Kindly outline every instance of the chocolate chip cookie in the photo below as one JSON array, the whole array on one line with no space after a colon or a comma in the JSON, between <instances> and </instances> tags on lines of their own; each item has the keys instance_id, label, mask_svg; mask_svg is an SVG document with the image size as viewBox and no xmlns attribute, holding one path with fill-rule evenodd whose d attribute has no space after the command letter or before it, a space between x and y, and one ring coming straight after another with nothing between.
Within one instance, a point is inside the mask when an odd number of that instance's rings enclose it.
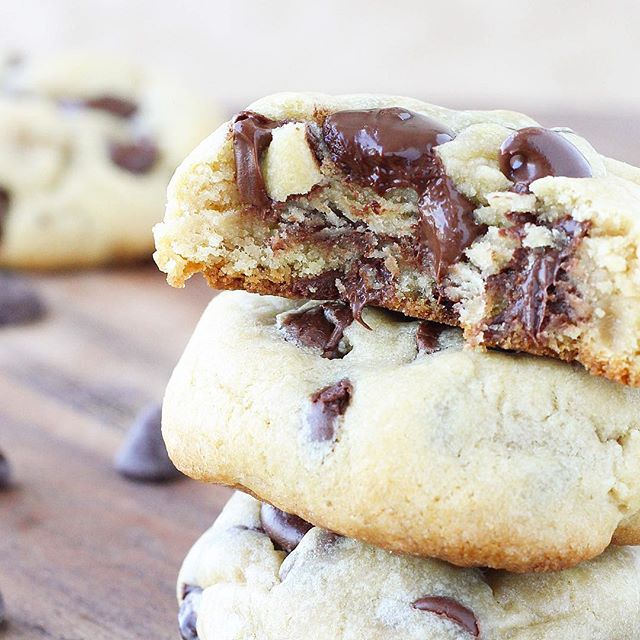
<instances>
[{"instance_id":1,"label":"chocolate chip cookie","mask_svg":"<svg viewBox=\"0 0 640 640\"><path fill-rule=\"evenodd\" d=\"M221 127L183 162L170 187L165 221L156 228L156 261L174 286L181 286L193 273L203 272L212 286L299 298L340 300L348 303L357 317L367 303L401 311L405 314L462 327L467 342L477 347L498 347L579 362L592 372L633 386L640 386L640 293L640 170L600 155L585 140L568 129L547 129L522 114L503 111L453 111L406 98L369 95L332 97L323 95L283 94L262 99Z\"/></svg>"},{"instance_id":2,"label":"chocolate chip cookie","mask_svg":"<svg viewBox=\"0 0 640 640\"><path fill-rule=\"evenodd\" d=\"M582 368L546 358L495 351L479 353L465 348L460 330L367 307L356 322L348 305L333 301L307 303L240 292L224 292L215 298L202 318L168 385L163 410L163 433L169 454L179 469L195 478L243 488L280 508L324 528L395 551L440 558L462 566L484 566L519 571L548 570L567 567L601 553L612 539L619 544L640 544L640 391L587 374Z\"/></svg>"},{"instance_id":3,"label":"chocolate chip cookie","mask_svg":"<svg viewBox=\"0 0 640 640\"><path fill-rule=\"evenodd\" d=\"M175 168L187 152L221 121L207 103L149 71L120 60L76 54L0 64L0 267L35 268L75 267L131 259L150 254L153 246L151 227L162 218L167 184Z\"/></svg>"},{"instance_id":4,"label":"chocolate chip cookie","mask_svg":"<svg viewBox=\"0 0 640 640\"><path fill-rule=\"evenodd\" d=\"M322 529L290 524L282 511L275 525L272 510L248 496L238 493L234 495L215 524L191 549L180 572L178 587L180 631L184 640L230 640L238 638L259 638L263 640L309 639L380 640L569 640L631 640L640 636L640 554L631 547L612 547L600 557L572 569L546 574L510 574L502 571L457 568L440 561L395 555ZM293 544L284 548L280 538L290 538Z\"/></svg>"}]
</instances>

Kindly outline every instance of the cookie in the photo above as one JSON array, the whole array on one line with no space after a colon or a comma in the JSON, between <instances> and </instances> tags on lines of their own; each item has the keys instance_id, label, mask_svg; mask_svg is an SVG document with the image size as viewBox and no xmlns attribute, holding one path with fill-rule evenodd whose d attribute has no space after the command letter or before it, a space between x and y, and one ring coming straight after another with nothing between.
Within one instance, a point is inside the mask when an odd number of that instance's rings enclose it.
<instances>
[{"instance_id":1,"label":"cookie","mask_svg":"<svg viewBox=\"0 0 640 640\"><path fill-rule=\"evenodd\" d=\"M566 129L544 129L525 115L504 111L453 111L407 98L369 95L341 96L282 94L262 99L221 127L184 161L170 184L165 222L156 227L156 260L172 285L181 286L193 273L202 272L214 287L301 298L348 301L356 316L367 303L463 328L466 340L478 348L499 347L580 362L593 373L635 386L640 386L640 293L640 170L600 155L581 137Z\"/></svg>"},{"instance_id":2,"label":"cookie","mask_svg":"<svg viewBox=\"0 0 640 640\"><path fill-rule=\"evenodd\" d=\"M601 553L612 539L620 544L640 544L640 391L587 374L583 369L551 359L493 351L481 353L466 349L459 329L418 321L373 308L364 309L361 322L348 322L349 307L336 302L304 303L240 292L218 294L207 309L168 384L163 409L163 433L170 457L180 470L194 478L243 488L259 497L318 526L395 551L440 558L458 565L488 566L517 571L547 570L567 567Z\"/></svg>"},{"instance_id":3,"label":"cookie","mask_svg":"<svg viewBox=\"0 0 640 640\"><path fill-rule=\"evenodd\" d=\"M474 640L632 640L640 635L640 552L630 547L612 547L598 558L574 568L547 574L511 574L502 571L457 568L440 561L390 554L372 546L313 527L302 533L290 552L282 550L277 540L279 532L265 526L259 501L236 492L212 528L192 547L182 567L178 582L180 632L185 640L229 640L239 638L270 640L294 638L361 640Z\"/></svg>"},{"instance_id":4,"label":"cookie","mask_svg":"<svg viewBox=\"0 0 640 640\"><path fill-rule=\"evenodd\" d=\"M0 267L25 268L57 268L85 266L133 259L149 255L153 247L151 227L162 218L167 182L184 155L222 120L206 102L150 71L121 60L78 54L0 64Z\"/></svg>"}]
</instances>

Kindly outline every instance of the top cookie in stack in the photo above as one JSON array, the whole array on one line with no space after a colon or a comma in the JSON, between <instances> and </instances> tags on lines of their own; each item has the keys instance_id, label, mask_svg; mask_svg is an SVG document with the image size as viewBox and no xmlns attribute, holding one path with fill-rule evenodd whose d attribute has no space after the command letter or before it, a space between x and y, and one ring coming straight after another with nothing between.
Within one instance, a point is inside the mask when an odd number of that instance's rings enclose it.
<instances>
[{"instance_id":1,"label":"top cookie in stack","mask_svg":"<svg viewBox=\"0 0 640 640\"><path fill-rule=\"evenodd\" d=\"M524 115L508 112L453 111L405 98L377 96L343 96L284 94L260 100L219 129L189 156L171 182L166 220L156 228L157 262L177 287L195 272L203 272L212 285L297 298L336 299L348 302L357 318L366 304L397 310L408 315L463 327L466 342L477 347L497 347L581 362L590 372L633 386L640 386L638 266L640 170L599 155L585 140L567 129L545 129Z\"/></svg>"},{"instance_id":2,"label":"top cookie in stack","mask_svg":"<svg viewBox=\"0 0 640 640\"><path fill-rule=\"evenodd\" d=\"M168 451L180 469L195 478L236 486L319 527L396 552L439 558L460 566L482 566L521 572L563 569L597 556L610 544L640 543L640 405L637 313L639 309L636 206L640 201L640 171L597 154L586 141L567 130L544 129L525 116L507 112L453 112L402 97L281 95L260 101L219 129L184 161L171 182L166 220L156 227L157 261L175 286L201 271L213 286L282 297L237 292L219 295L206 312L168 386L162 420ZM559 360L577 360L607 380Z\"/></svg>"}]
</instances>

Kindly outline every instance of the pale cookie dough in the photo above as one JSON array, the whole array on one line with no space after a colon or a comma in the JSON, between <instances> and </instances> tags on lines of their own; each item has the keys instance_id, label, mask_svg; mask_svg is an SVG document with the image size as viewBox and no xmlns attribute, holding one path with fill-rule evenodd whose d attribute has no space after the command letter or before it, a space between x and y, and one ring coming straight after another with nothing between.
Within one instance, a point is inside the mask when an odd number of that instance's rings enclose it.
<instances>
[{"instance_id":1,"label":"pale cookie dough","mask_svg":"<svg viewBox=\"0 0 640 640\"><path fill-rule=\"evenodd\" d=\"M308 303L295 313L302 303L241 292L224 292L215 298L205 313L169 382L163 408L163 433L170 456L179 469L196 479L236 486L324 528L395 551L441 558L459 565L474 565L522 571L564 568L597 555L610 543L640 544L640 391L587 374L583 369L549 359L491 351L480 353L464 349L460 331L426 322L404 321L388 312L366 308L362 317L371 330L351 320L345 305Z\"/></svg>"},{"instance_id":2,"label":"pale cookie dough","mask_svg":"<svg viewBox=\"0 0 640 640\"><path fill-rule=\"evenodd\" d=\"M546 574L511 574L501 571L457 568L440 561L394 555L368 545L315 528L295 538L296 545L288 555L275 540L270 526L265 532L260 503L248 496L236 493L211 529L201 537L187 556L179 576L180 628L183 640L300 640L474 640L636 640L640 635L640 554L632 547L612 547L601 556L572 569Z\"/></svg>"},{"instance_id":3,"label":"pale cookie dough","mask_svg":"<svg viewBox=\"0 0 640 640\"><path fill-rule=\"evenodd\" d=\"M208 103L158 75L124 61L79 53L36 60L9 60L0 65L0 267L49 269L86 266L128 260L150 255L153 247L151 227L162 218L168 181L184 155L222 120Z\"/></svg>"},{"instance_id":4,"label":"pale cookie dough","mask_svg":"<svg viewBox=\"0 0 640 640\"><path fill-rule=\"evenodd\" d=\"M635 386L640 386L640 170L601 156L584 139L567 129L544 129L526 115L505 111L453 111L403 97L367 95L337 96L306 94L281 94L262 99L221 127L184 160L170 185L165 221L156 227L156 261L174 286L182 286L191 275L202 271L212 286L299 298L347 300L357 313L366 303L398 310L410 315L462 327L467 341L478 348L494 346L580 362L593 373Z\"/></svg>"}]
</instances>

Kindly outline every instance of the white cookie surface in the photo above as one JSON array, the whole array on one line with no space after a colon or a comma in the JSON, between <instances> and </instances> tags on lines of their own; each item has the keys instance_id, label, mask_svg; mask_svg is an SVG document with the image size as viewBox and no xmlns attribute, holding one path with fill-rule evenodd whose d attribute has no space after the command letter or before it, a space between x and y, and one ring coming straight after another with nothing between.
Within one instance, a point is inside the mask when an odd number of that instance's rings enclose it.
<instances>
[{"instance_id":1,"label":"white cookie surface","mask_svg":"<svg viewBox=\"0 0 640 640\"><path fill-rule=\"evenodd\" d=\"M396 551L441 558L460 565L476 565L524 571L567 567L601 553L612 539L623 544L640 544L640 477L640 391L591 376L580 368L543 358L492 351L481 353L465 349L458 329L448 329L439 336L435 353L418 352L416 338L419 323L402 321L383 311L366 308L362 317L372 331L355 322L344 330L342 357L322 358L321 351L289 342L278 327L279 315L301 307L300 302L236 292L218 294L204 314L168 385L163 410L163 431L169 454L182 471L198 479L243 487L276 506L330 530ZM328 437L314 428L311 411L313 394L342 381L351 386L333 401L347 400Z\"/></svg>"},{"instance_id":2,"label":"white cookie surface","mask_svg":"<svg viewBox=\"0 0 640 640\"><path fill-rule=\"evenodd\" d=\"M121 60L76 54L0 65L0 260L0 266L22 268L57 268L83 266L147 256L153 247L151 228L162 216L167 182L184 155L222 120L208 104L161 77Z\"/></svg>"},{"instance_id":3,"label":"white cookie surface","mask_svg":"<svg viewBox=\"0 0 640 640\"><path fill-rule=\"evenodd\" d=\"M348 538L336 538L324 530L312 528L289 555L275 549L271 539L261 530L260 503L248 496L236 492L213 527L191 549L181 569L178 584L179 600L186 589L195 592L182 607L182 618L190 608L199 640L237 640L251 638L266 640L310 639L373 640L578 640L633 640L640 635L640 558L637 550L629 547L612 547L598 558L572 569L546 574L509 574L504 572L457 568L440 561L394 555ZM435 597L447 599L452 618L416 608L416 600ZM453 619L463 613L464 624Z\"/></svg>"}]
</instances>

